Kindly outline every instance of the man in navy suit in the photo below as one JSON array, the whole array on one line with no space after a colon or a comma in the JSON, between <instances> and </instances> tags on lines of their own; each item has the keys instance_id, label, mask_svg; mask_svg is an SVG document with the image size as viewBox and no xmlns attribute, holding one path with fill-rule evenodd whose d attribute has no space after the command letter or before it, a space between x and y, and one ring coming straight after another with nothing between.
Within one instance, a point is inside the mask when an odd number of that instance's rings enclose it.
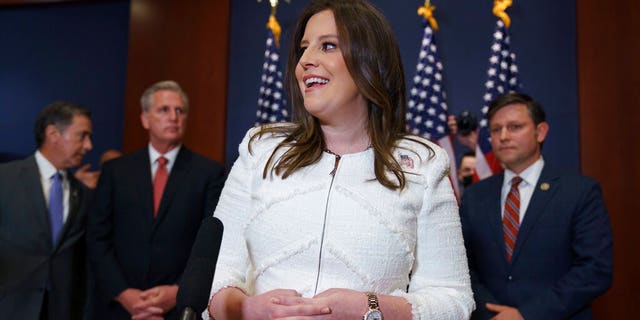
<instances>
[{"instance_id":1,"label":"man in navy suit","mask_svg":"<svg viewBox=\"0 0 640 320\"><path fill-rule=\"evenodd\" d=\"M0 319L51 320L57 319L66 320L82 319L86 294L86 260L85 239L86 213L90 195L89 190L67 170L79 165L87 152L92 149L90 112L82 107L66 102L56 102L44 108L36 121L34 132L38 149L33 155L23 159L0 165Z\"/></svg>"},{"instance_id":2,"label":"man in navy suit","mask_svg":"<svg viewBox=\"0 0 640 320\"><path fill-rule=\"evenodd\" d=\"M88 233L89 255L97 293L94 297L90 314L91 319L178 319L178 312L175 308L178 283L187 262L194 240L203 218L213 215L225 178L224 167L193 152L182 144L189 108L187 96L175 81L162 81L153 85L144 92L141 101L142 106L141 121L149 136L149 144L140 150L105 163L98 183L94 205L89 215Z\"/></svg>"},{"instance_id":3,"label":"man in navy suit","mask_svg":"<svg viewBox=\"0 0 640 320\"><path fill-rule=\"evenodd\" d=\"M612 233L609 219L598 183L588 177L555 171L541 156L541 149L549 128L545 120L545 114L540 104L524 94L511 93L499 97L491 103L487 114L493 152L506 170L470 186L464 193L460 210L464 238L467 251L476 306L472 319L591 319L590 303L610 287L612 280Z\"/></svg>"}]
</instances>

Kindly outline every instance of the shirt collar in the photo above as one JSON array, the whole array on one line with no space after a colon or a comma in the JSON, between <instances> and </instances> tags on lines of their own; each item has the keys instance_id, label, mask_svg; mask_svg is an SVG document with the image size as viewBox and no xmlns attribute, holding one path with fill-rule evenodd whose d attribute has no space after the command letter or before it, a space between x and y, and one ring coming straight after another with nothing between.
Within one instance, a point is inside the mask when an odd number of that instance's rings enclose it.
<instances>
[{"instance_id":1,"label":"shirt collar","mask_svg":"<svg viewBox=\"0 0 640 320\"><path fill-rule=\"evenodd\" d=\"M503 185L511 187L511 181L516 175L522 178L524 182L528 185L534 186L537 182L541 174L542 169L544 165L544 161L541 155L540 158L527 168L519 174L515 174L514 172L510 170L505 168L504 176Z\"/></svg>"},{"instance_id":2,"label":"shirt collar","mask_svg":"<svg viewBox=\"0 0 640 320\"><path fill-rule=\"evenodd\" d=\"M160 156L164 156L168 161L169 164L174 164L178 153L181 148L181 145L179 145L174 148L168 152L164 154L159 153L153 146L149 143L148 147L151 165L153 165L157 160Z\"/></svg>"},{"instance_id":3,"label":"shirt collar","mask_svg":"<svg viewBox=\"0 0 640 320\"><path fill-rule=\"evenodd\" d=\"M66 176L65 170L58 171L52 163L38 150L37 150L35 154L35 158L39 171L41 177L48 180L57 172L61 172L63 181Z\"/></svg>"}]
</instances>

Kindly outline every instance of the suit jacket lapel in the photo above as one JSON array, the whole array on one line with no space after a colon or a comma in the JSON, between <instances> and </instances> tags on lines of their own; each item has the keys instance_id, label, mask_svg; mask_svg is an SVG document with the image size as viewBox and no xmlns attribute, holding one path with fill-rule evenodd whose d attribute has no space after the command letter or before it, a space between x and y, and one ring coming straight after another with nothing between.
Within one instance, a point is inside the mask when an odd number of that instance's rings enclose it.
<instances>
[{"instance_id":1,"label":"suit jacket lapel","mask_svg":"<svg viewBox=\"0 0 640 320\"><path fill-rule=\"evenodd\" d=\"M497 247L501 249L499 254L506 265L507 262L506 257L506 253L504 249L505 243L503 232L501 197L502 183L505 175L501 173L493 177L489 178L492 180L486 181L491 184L487 188L487 190L491 190L492 194L488 195L486 200L487 204L485 212L486 220L490 225L492 238L496 243Z\"/></svg>"},{"instance_id":2,"label":"suit jacket lapel","mask_svg":"<svg viewBox=\"0 0 640 320\"><path fill-rule=\"evenodd\" d=\"M557 181L557 175L553 174L551 169L545 164L537 183L526 211L525 217L521 224L516 242L512 259L512 264L516 261L520 252L525 244L528 238L540 217L547 213L549 211L544 209L546 207L558 188Z\"/></svg>"},{"instance_id":3,"label":"suit jacket lapel","mask_svg":"<svg viewBox=\"0 0 640 320\"><path fill-rule=\"evenodd\" d=\"M148 148L143 148L133 160L134 162L130 169L135 171L131 172L134 182L135 190L140 192L141 213L145 221L144 226L150 226L154 223L153 210L153 180L151 171L150 158Z\"/></svg>"},{"instance_id":4,"label":"suit jacket lapel","mask_svg":"<svg viewBox=\"0 0 640 320\"><path fill-rule=\"evenodd\" d=\"M43 192L39 170L34 155L25 160L21 176L24 176L23 191L23 195L33 201L26 201L25 205L27 206L23 212L32 213L36 228L36 230L42 230L49 244L49 248L53 247L52 240L51 227L47 204Z\"/></svg>"}]
</instances>

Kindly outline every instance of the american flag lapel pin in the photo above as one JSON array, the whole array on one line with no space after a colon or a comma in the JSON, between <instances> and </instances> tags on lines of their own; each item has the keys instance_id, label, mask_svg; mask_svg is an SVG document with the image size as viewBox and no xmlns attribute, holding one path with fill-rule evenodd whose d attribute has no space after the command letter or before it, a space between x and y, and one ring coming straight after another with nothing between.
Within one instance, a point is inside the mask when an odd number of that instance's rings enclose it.
<instances>
[{"instance_id":1,"label":"american flag lapel pin","mask_svg":"<svg viewBox=\"0 0 640 320\"><path fill-rule=\"evenodd\" d=\"M400 157L400 162L401 166L407 167L413 169L414 167L414 163L412 158L405 154L401 154Z\"/></svg>"}]
</instances>

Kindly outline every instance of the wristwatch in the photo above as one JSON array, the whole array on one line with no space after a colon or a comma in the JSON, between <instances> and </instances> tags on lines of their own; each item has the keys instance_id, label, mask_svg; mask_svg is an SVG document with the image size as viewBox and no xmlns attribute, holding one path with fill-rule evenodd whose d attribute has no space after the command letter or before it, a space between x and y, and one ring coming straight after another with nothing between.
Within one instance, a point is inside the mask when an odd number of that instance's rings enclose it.
<instances>
[{"instance_id":1,"label":"wristwatch","mask_svg":"<svg viewBox=\"0 0 640 320\"><path fill-rule=\"evenodd\" d=\"M364 294L368 295L367 296L368 306L369 310L363 315L363 320L382 320L383 318L382 313L379 308L378 299L375 293L368 292Z\"/></svg>"}]
</instances>

